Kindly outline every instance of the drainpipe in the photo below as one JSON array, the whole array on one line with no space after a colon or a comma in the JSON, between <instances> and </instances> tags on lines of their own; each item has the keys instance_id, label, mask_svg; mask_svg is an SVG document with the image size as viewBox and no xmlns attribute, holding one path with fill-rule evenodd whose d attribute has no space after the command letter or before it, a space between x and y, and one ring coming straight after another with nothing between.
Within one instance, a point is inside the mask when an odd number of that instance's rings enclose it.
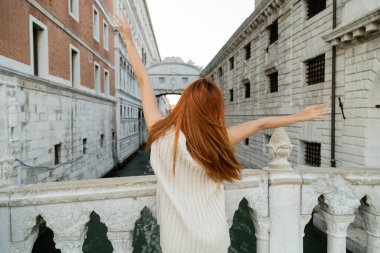
<instances>
[{"instance_id":1,"label":"drainpipe","mask_svg":"<svg viewBox=\"0 0 380 253\"><path fill-rule=\"evenodd\" d=\"M331 167L336 167L335 150L335 145L336 127L336 123L335 125L336 119L336 67L336 46L332 46L332 87L331 106L331 110L332 108L331 115ZM333 29L335 29L337 25L337 13L336 15L337 9L337 0L333 0Z\"/></svg>"}]
</instances>

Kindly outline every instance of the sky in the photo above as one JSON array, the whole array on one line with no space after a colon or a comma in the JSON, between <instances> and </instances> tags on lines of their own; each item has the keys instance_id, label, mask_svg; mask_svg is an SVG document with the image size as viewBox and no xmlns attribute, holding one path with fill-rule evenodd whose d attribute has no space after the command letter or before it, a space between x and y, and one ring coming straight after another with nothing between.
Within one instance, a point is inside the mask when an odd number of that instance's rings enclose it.
<instances>
[{"instance_id":1,"label":"sky","mask_svg":"<svg viewBox=\"0 0 380 253\"><path fill-rule=\"evenodd\" d=\"M158 46L162 60L166 57L174 56L180 57L186 62L190 60L194 61L196 65L205 67L212 59L248 16L254 11L254 0L147 0L149 10Z\"/></svg>"}]
</instances>

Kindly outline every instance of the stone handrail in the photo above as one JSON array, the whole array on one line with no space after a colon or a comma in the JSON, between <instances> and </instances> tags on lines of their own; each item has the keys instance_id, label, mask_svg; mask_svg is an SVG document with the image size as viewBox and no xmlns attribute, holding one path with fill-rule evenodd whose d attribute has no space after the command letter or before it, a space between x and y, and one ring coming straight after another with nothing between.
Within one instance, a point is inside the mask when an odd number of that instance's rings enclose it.
<instances>
[{"instance_id":1,"label":"stone handrail","mask_svg":"<svg viewBox=\"0 0 380 253\"><path fill-rule=\"evenodd\" d=\"M234 212L242 199L246 198L251 209L251 215L255 228L257 253L299 253L303 252L304 227L311 220L313 212L317 206L326 223L326 232L328 239L328 253L346 253L347 226L359 215L363 221L367 236L367 253L380 252L380 170L364 168L338 169L332 168L315 168L303 166L293 168L287 159L293 147L284 129L278 129L272 136L268 149L273 159L264 170L247 169L243 171L241 180L233 184L225 184L226 212L227 221L231 225ZM146 206L156 214L156 176L148 176L48 183L22 186L9 185L9 175L5 179L0 179L0 252L31 252L38 233L37 217L42 217L48 226L54 233L54 241L62 253L74 253L81 252L90 215L94 210L108 229L107 235L116 253L132 252L132 236L136 220L140 217L141 210ZM0 169L11 164L13 159L1 159Z\"/></svg>"}]
</instances>

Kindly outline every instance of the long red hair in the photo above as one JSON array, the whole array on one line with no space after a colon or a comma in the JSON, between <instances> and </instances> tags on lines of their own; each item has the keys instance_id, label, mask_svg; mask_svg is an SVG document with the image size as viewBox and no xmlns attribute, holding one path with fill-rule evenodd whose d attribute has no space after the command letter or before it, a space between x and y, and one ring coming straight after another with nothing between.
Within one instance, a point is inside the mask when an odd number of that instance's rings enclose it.
<instances>
[{"instance_id":1,"label":"long red hair","mask_svg":"<svg viewBox=\"0 0 380 253\"><path fill-rule=\"evenodd\" d=\"M167 117L163 118L152 126L149 131L147 146L149 149L152 143L158 138L174 127L175 135L173 158L173 169L175 172L175 166L177 151L179 132L181 129L186 138L186 146L193 159L197 161L203 168L210 178L216 182L232 182L240 178L240 172L242 167L237 161L233 147L230 143L229 140L225 123L223 97L220 88L214 83L212 79L206 77L197 80L193 82L186 88L177 104Z\"/></svg>"}]
</instances>

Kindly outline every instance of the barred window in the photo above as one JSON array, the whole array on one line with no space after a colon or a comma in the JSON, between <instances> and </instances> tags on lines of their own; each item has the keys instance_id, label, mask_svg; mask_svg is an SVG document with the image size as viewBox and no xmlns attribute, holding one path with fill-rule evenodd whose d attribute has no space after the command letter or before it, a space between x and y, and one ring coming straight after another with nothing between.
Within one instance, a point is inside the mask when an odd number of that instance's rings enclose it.
<instances>
[{"instance_id":1,"label":"barred window","mask_svg":"<svg viewBox=\"0 0 380 253\"><path fill-rule=\"evenodd\" d=\"M278 39L278 20L276 20L268 27L269 35L269 45L270 45L277 41Z\"/></svg>"},{"instance_id":2,"label":"barred window","mask_svg":"<svg viewBox=\"0 0 380 253\"><path fill-rule=\"evenodd\" d=\"M310 59L306 61L306 80L308 85L311 85L323 82L325 81L325 56L324 54L311 59Z\"/></svg>"},{"instance_id":3,"label":"barred window","mask_svg":"<svg viewBox=\"0 0 380 253\"><path fill-rule=\"evenodd\" d=\"M231 57L229 60L230 66L230 70L234 69L234 57Z\"/></svg>"},{"instance_id":4,"label":"barred window","mask_svg":"<svg viewBox=\"0 0 380 253\"><path fill-rule=\"evenodd\" d=\"M278 92L278 72L274 72L274 73L268 75L270 88L270 93L273 93Z\"/></svg>"},{"instance_id":5,"label":"barred window","mask_svg":"<svg viewBox=\"0 0 380 253\"><path fill-rule=\"evenodd\" d=\"M250 96L250 82L248 82L244 84L245 98L249 98Z\"/></svg>"},{"instance_id":6,"label":"barred window","mask_svg":"<svg viewBox=\"0 0 380 253\"><path fill-rule=\"evenodd\" d=\"M233 101L234 97L233 96L233 89L230 89L229 92L230 97L230 101Z\"/></svg>"},{"instance_id":7,"label":"barred window","mask_svg":"<svg viewBox=\"0 0 380 253\"><path fill-rule=\"evenodd\" d=\"M320 167L321 163L321 145L320 143L310 142L305 142L305 164L308 165L318 167Z\"/></svg>"},{"instance_id":8,"label":"barred window","mask_svg":"<svg viewBox=\"0 0 380 253\"><path fill-rule=\"evenodd\" d=\"M306 0L307 4L307 18L309 19L319 13L325 9L326 9L326 0Z\"/></svg>"},{"instance_id":9,"label":"barred window","mask_svg":"<svg viewBox=\"0 0 380 253\"><path fill-rule=\"evenodd\" d=\"M249 43L244 47L245 53L245 60L247 60L251 58L251 43Z\"/></svg>"}]
</instances>

